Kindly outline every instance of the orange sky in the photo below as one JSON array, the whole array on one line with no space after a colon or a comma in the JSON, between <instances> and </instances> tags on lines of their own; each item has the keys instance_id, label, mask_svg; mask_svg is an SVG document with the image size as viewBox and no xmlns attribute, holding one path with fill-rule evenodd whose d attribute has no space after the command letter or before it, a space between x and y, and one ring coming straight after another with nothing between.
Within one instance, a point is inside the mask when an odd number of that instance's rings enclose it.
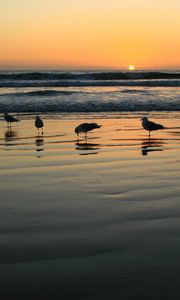
<instances>
[{"instance_id":1,"label":"orange sky","mask_svg":"<svg viewBox=\"0 0 180 300\"><path fill-rule=\"evenodd\" d=\"M127 65L135 65L137 69L180 69L180 20L179 16L180 8L180 1L178 0L107 0L93 0L89 1L85 0L13 0L6 0L1 4L0 15L0 26L1 30L0 39L0 65L1 69L8 69L26 68L24 69L42 68L46 69L51 68L106 68L127 69Z\"/></svg>"}]
</instances>

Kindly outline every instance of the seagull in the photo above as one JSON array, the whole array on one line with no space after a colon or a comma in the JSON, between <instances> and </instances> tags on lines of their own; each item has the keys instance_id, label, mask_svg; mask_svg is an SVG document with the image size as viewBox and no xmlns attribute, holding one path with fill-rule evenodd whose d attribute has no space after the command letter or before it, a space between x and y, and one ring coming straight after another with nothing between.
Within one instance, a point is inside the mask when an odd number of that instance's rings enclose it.
<instances>
[{"instance_id":1,"label":"seagull","mask_svg":"<svg viewBox=\"0 0 180 300\"><path fill-rule=\"evenodd\" d=\"M85 139L87 136L87 132L97 128L99 128L103 125L99 125L96 123L83 123L79 125L75 128L75 132L79 137L80 132L84 132L85 134Z\"/></svg>"},{"instance_id":2,"label":"seagull","mask_svg":"<svg viewBox=\"0 0 180 300\"><path fill-rule=\"evenodd\" d=\"M147 117L144 117L140 120L142 121L142 125L145 130L149 131L149 139L150 137L150 133L151 131L155 131L161 129L165 129L165 127L163 125L155 123L151 121L149 121Z\"/></svg>"},{"instance_id":3,"label":"seagull","mask_svg":"<svg viewBox=\"0 0 180 300\"><path fill-rule=\"evenodd\" d=\"M4 119L7 123L9 128L10 127L11 129L11 123L15 122L19 122L21 121L17 119L10 115L6 112L4 114Z\"/></svg>"},{"instance_id":4,"label":"seagull","mask_svg":"<svg viewBox=\"0 0 180 300\"><path fill-rule=\"evenodd\" d=\"M44 125L43 121L42 120L39 116L36 116L35 122L35 126L36 126L38 130L38 134L39 134L39 130L41 127L41 132L43 135L43 129L42 129Z\"/></svg>"}]
</instances>

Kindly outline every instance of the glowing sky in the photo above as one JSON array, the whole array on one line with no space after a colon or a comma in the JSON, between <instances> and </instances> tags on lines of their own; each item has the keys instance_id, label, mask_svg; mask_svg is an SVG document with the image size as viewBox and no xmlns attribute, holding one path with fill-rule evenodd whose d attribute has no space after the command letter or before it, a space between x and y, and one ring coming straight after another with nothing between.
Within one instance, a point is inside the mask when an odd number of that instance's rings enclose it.
<instances>
[{"instance_id":1,"label":"glowing sky","mask_svg":"<svg viewBox=\"0 0 180 300\"><path fill-rule=\"evenodd\" d=\"M0 11L0 26L1 30L0 39L0 69L11 68L107 68L127 69L129 65L135 65L137 69L169 68L180 69L180 0L62 0L7 0L1 2Z\"/></svg>"}]
</instances>

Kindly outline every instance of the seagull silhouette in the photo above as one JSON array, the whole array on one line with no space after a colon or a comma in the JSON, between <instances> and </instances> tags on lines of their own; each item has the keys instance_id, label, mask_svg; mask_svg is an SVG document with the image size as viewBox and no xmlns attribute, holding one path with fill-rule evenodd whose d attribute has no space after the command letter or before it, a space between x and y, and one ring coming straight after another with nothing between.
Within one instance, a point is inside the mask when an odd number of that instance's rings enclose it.
<instances>
[{"instance_id":1,"label":"seagull silhouette","mask_svg":"<svg viewBox=\"0 0 180 300\"><path fill-rule=\"evenodd\" d=\"M15 118L11 115L9 115L6 111L4 114L4 119L7 123L9 128L10 127L11 129L11 123L15 122L19 122L21 121Z\"/></svg>"},{"instance_id":2,"label":"seagull silhouette","mask_svg":"<svg viewBox=\"0 0 180 300\"><path fill-rule=\"evenodd\" d=\"M149 137L150 139L150 135L151 131L157 131L155 130L165 129L165 127L163 125L155 123L156 122L149 121L147 117L144 117L140 120L142 121L142 125L145 130L149 131Z\"/></svg>"},{"instance_id":3,"label":"seagull silhouette","mask_svg":"<svg viewBox=\"0 0 180 300\"><path fill-rule=\"evenodd\" d=\"M103 125L99 125L96 123L83 123L79 125L75 128L75 133L79 136L80 133L83 132L85 133L85 139L87 136L87 132L97 128L99 128Z\"/></svg>"},{"instance_id":4,"label":"seagull silhouette","mask_svg":"<svg viewBox=\"0 0 180 300\"><path fill-rule=\"evenodd\" d=\"M39 116L36 116L35 123L35 125L38 131L38 135L39 134L39 130L41 127L41 132L43 135L43 129L42 129L44 125L43 121L42 120Z\"/></svg>"}]
</instances>

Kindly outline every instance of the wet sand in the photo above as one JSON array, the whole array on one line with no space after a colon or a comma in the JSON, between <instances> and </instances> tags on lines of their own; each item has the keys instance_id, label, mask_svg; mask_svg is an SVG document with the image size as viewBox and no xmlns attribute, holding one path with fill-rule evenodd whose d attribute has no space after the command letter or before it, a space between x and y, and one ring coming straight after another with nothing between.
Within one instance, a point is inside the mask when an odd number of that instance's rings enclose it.
<instances>
[{"instance_id":1,"label":"wet sand","mask_svg":"<svg viewBox=\"0 0 180 300\"><path fill-rule=\"evenodd\" d=\"M83 115L42 115L45 123L44 134L37 136L33 115L18 115L22 122L14 125L9 132L4 121L0 120L0 188L1 192L0 209L0 284L2 299L98 299L179 299L180 251L179 225L180 205L180 157L180 114L176 113L151 115L153 120L171 129L162 130L152 133L150 141L146 131L142 129L138 115L120 115L116 117L97 115L95 121L104 126L88 134L87 142L82 137L78 141L73 129L80 123L90 121L95 116Z\"/></svg>"}]
</instances>

